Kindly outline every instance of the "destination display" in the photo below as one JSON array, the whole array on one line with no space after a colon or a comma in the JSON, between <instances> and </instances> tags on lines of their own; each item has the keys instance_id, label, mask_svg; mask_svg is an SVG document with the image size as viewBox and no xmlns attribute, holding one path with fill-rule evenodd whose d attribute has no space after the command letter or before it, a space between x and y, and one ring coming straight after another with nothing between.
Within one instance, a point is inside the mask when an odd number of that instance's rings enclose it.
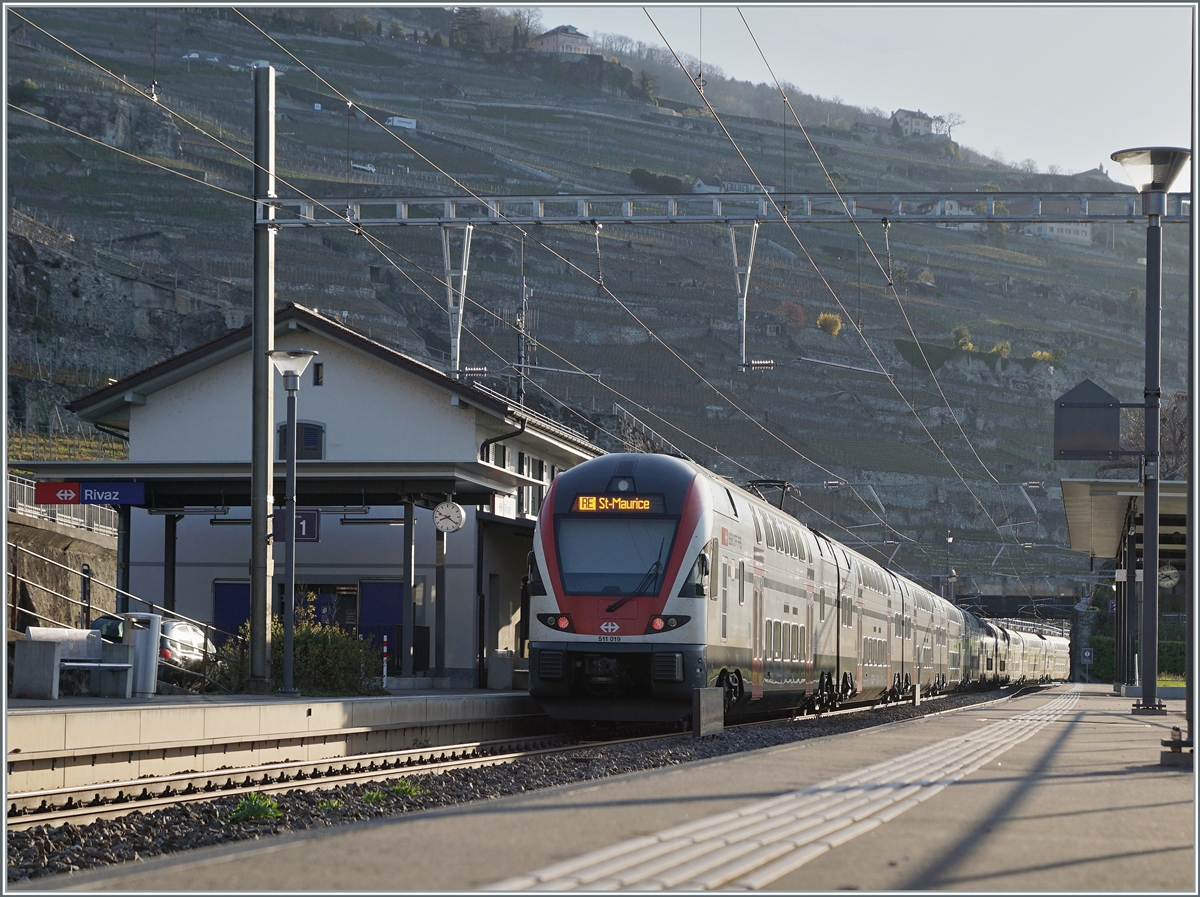
<instances>
[{"instance_id":1,"label":"destination display","mask_svg":"<svg viewBox=\"0 0 1200 897\"><path fill-rule=\"evenodd\" d=\"M660 514L665 512L665 503L662 495L620 495L578 494L572 509L574 512L589 513L641 513Z\"/></svg>"}]
</instances>

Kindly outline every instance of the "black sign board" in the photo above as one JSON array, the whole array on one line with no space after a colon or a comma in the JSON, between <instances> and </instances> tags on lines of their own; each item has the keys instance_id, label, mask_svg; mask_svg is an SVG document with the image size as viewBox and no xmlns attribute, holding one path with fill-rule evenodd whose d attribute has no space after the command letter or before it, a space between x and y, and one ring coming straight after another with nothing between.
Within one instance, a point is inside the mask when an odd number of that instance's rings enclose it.
<instances>
[{"instance_id":1,"label":"black sign board","mask_svg":"<svg viewBox=\"0 0 1200 897\"><path fill-rule=\"evenodd\" d=\"M1054 413L1054 440L1053 447L1055 460L1108 460L1133 452L1120 452L1120 409L1126 406L1090 380L1086 380L1055 400Z\"/></svg>"}]
</instances>

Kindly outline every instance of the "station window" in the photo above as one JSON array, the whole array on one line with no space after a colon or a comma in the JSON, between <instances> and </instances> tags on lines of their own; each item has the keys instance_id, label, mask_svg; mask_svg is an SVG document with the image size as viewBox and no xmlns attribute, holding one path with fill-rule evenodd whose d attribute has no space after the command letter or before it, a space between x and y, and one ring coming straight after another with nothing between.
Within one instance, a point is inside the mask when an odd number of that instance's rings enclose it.
<instances>
[{"instance_id":1,"label":"station window","mask_svg":"<svg viewBox=\"0 0 1200 897\"><path fill-rule=\"evenodd\" d=\"M297 426L298 437L297 460L319 460L324 458L324 427L320 424L300 422ZM278 460L286 460L287 454L287 438L286 425L280 425L278 429Z\"/></svg>"}]
</instances>

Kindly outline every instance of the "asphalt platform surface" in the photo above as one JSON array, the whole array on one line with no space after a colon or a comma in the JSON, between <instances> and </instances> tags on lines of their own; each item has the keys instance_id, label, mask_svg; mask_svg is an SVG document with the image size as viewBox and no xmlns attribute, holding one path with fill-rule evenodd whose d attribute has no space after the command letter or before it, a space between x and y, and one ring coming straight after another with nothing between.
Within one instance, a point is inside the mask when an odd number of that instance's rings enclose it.
<instances>
[{"instance_id":1,"label":"asphalt platform surface","mask_svg":"<svg viewBox=\"0 0 1200 897\"><path fill-rule=\"evenodd\" d=\"M1183 702L1167 701L1167 716L1134 716L1131 699L1113 696L1106 685L1062 685L1037 694L886 726L676 766L364 823L203 849L117 867L33 880L18 890L221 891L311 891L630 890L745 888L788 891L919 890L1196 893L1194 773L1160 763L1161 742L1182 719Z\"/></svg>"}]
</instances>

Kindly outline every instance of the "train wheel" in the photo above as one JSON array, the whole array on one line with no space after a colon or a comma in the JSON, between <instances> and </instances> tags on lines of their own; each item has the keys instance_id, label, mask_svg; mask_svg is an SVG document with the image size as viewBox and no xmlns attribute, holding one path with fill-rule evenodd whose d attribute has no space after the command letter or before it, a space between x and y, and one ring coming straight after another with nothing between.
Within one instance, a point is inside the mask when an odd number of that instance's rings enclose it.
<instances>
[{"instance_id":1,"label":"train wheel","mask_svg":"<svg viewBox=\"0 0 1200 897\"><path fill-rule=\"evenodd\" d=\"M740 699L742 695L742 681L738 671L722 670L716 683L723 689L723 696L724 712L727 716Z\"/></svg>"}]
</instances>

